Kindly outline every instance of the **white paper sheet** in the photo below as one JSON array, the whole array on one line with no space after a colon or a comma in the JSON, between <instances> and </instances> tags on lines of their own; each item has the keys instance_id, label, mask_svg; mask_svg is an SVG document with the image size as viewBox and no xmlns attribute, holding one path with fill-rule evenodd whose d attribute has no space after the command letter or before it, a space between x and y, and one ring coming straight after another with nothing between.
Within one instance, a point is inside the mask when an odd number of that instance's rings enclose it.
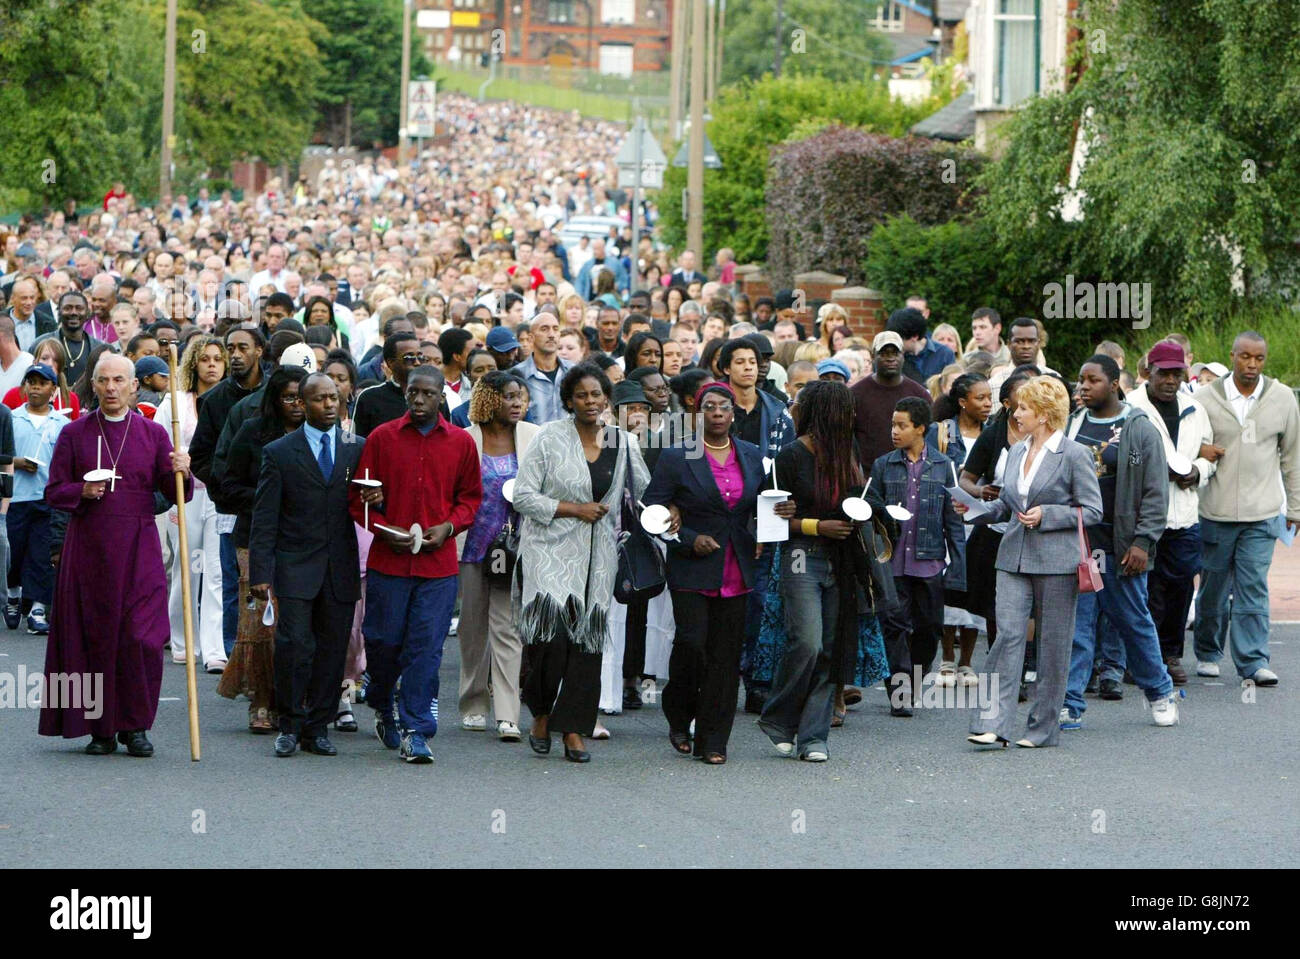
<instances>
[{"instance_id":1,"label":"white paper sheet","mask_svg":"<svg viewBox=\"0 0 1300 959\"><path fill-rule=\"evenodd\" d=\"M975 518L991 511L992 503L983 500L973 496L959 486L947 488L955 503L960 503L968 507L968 511L963 517L964 521L969 522Z\"/></svg>"}]
</instances>

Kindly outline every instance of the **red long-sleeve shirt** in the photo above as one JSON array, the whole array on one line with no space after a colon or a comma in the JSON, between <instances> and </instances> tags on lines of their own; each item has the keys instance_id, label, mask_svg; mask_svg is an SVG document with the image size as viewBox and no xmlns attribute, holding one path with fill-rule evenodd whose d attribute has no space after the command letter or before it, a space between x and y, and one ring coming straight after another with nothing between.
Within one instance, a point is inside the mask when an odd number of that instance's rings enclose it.
<instances>
[{"instance_id":1,"label":"red long-sleeve shirt","mask_svg":"<svg viewBox=\"0 0 1300 959\"><path fill-rule=\"evenodd\" d=\"M458 575L455 536L472 525L482 499L482 483L478 450L471 436L440 416L436 428L424 435L412 424L409 413L375 428L367 437L355 478L367 476L383 483L384 502L370 508L370 530L378 523L403 530L418 522L423 530L450 521L455 528L438 550L422 548L418 554L396 553L377 537L367 562L367 569L393 576L436 578ZM349 497L350 512L358 524L362 524L364 515L360 484L350 484Z\"/></svg>"}]
</instances>

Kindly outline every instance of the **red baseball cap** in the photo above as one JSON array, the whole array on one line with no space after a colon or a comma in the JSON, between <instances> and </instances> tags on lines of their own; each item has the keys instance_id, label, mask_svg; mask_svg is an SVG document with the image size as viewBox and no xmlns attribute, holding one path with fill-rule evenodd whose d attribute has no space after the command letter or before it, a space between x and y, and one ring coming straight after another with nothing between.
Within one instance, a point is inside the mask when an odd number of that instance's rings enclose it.
<instances>
[{"instance_id":1,"label":"red baseball cap","mask_svg":"<svg viewBox=\"0 0 1300 959\"><path fill-rule=\"evenodd\" d=\"M1155 344L1150 350L1147 356L1148 367L1152 369L1183 369L1188 366L1186 355L1181 345L1171 340L1164 340Z\"/></svg>"}]
</instances>

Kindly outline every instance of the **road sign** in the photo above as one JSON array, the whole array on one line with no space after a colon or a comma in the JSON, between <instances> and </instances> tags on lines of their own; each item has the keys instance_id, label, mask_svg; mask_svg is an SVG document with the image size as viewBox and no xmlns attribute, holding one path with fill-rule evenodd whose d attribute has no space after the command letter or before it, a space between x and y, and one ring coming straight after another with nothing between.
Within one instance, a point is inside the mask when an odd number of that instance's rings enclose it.
<instances>
[{"instance_id":1,"label":"road sign","mask_svg":"<svg viewBox=\"0 0 1300 959\"><path fill-rule=\"evenodd\" d=\"M638 138L635 126L624 140L616 156L616 163L618 167L618 188L662 189L663 175L667 167L667 158L654 136L642 124Z\"/></svg>"},{"instance_id":2,"label":"road sign","mask_svg":"<svg viewBox=\"0 0 1300 959\"><path fill-rule=\"evenodd\" d=\"M436 81L423 80L410 82L408 98L407 135L414 138L430 138L435 135L436 97Z\"/></svg>"},{"instance_id":3,"label":"road sign","mask_svg":"<svg viewBox=\"0 0 1300 959\"><path fill-rule=\"evenodd\" d=\"M704 138L704 156L703 161L705 169L721 169L723 165L712 143L705 133ZM673 167L687 167L689 162L689 156L690 134L683 142L673 161Z\"/></svg>"}]
</instances>

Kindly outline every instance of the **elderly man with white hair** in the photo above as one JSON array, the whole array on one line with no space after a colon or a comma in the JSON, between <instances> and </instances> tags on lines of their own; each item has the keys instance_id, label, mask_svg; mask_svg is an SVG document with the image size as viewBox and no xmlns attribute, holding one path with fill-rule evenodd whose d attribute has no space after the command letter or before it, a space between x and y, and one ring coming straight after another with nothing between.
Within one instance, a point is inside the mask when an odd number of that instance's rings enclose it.
<instances>
[{"instance_id":1,"label":"elderly man with white hair","mask_svg":"<svg viewBox=\"0 0 1300 959\"><path fill-rule=\"evenodd\" d=\"M86 753L104 756L123 744L131 756L152 757L154 749L147 736L157 713L163 668L163 648L170 635L166 579L154 515L155 493L176 501L175 471L184 475L185 499L192 497L188 454L173 450L167 429L132 410L129 403L138 386L130 360L106 351L98 361L91 377L99 408L62 428L53 453L45 496L51 507L71 513L59 561L44 675L93 677L73 702L52 694L43 698L39 731L43 736L91 737ZM110 472L112 479L85 479L100 467Z\"/></svg>"}]
</instances>

